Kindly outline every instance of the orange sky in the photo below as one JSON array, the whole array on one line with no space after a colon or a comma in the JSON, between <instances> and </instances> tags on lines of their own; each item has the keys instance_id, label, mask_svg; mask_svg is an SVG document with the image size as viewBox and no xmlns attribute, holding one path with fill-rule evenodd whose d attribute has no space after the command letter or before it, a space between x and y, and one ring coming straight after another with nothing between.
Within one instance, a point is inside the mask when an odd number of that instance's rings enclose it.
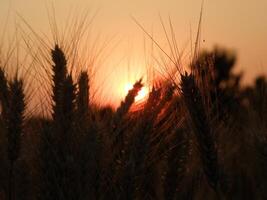
<instances>
[{"instance_id":1,"label":"orange sky","mask_svg":"<svg viewBox=\"0 0 267 200\"><path fill-rule=\"evenodd\" d=\"M149 40L133 21L130 16L133 15L149 32L153 33L154 37L162 46L166 48L166 40L160 25L159 14L166 20L170 16L174 25L178 44L182 48L186 48L188 53L190 49L190 25L194 36L197 28L198 21L201 4L201 0L94 0L56 0L52 1L34 0L0 0L0 23L2 28L9 11L9 24L13 24L16 13L21 14L36 31L45 32L49 29L47 17L46 5L51 5L50 2L54 2L58 17L63 23L69 11L77 13L85 8L91 9L93 14L98 9L98 13L93 25L95 32L102 35L107 38L113 38L113 46L117 45L112 49L111 54L106 60L104 64L101 68L96 78L102 87L102 98L109 98L111 102L113 94L118 93L118 90L122 91L127 82L132 82L141 76L145 76L147 63L153 64L155 61L147 58L144 54L144 38L146 38L146 43L149 47ZM246 74L244 82L250 82L254 76L260 73L267 73L267 66L265 66L267 61L267 0L206 0L204 4L204 10L202 28L202 37L206 42L202 44L202 48L210 48L217 44L236 50L238 54L238 70L243 70ZM117 97L121 95L116 94Z\"/></svg>"}]
</instances>

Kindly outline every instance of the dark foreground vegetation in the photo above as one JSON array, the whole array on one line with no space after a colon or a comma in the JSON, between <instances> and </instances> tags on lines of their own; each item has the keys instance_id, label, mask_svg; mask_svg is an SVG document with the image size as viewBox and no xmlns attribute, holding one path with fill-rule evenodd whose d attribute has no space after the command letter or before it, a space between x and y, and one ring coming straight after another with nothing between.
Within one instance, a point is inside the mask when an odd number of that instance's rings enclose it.
<instances>
[{"instance_id":1,"label":"dark foreground vegetation","mask_svg":"<svg viewBox=\"0 0 267 200\"><path fill-rule=\"evenodd\" d=\"M2 67L0 73L0 100L1 106L0 131L0 199L7 200L37 199L46 200L54 200L129 199L164 199L168 200L211 199L267 199L267 82L265 77L258 77L251 87L241 87L240 83L242 75L233 73L236 58L225 50L217 49L211 52L204 52L192 63L190 72L182 72L180 81L163 80L151 89L148 99L137 109L133 109L135 97L143 85L142 80L137 81L116 111L109 107L98 107L90 102L90 77L84 70L80 73L78 81L74 82L72 75L67 71L67 61L61 48L57 45L51 50L52 67L52 104L51 118L25 118L25 106L30 103L25 100L24 81L16 76L10 78Z\"/></svg>"}]
</instances>

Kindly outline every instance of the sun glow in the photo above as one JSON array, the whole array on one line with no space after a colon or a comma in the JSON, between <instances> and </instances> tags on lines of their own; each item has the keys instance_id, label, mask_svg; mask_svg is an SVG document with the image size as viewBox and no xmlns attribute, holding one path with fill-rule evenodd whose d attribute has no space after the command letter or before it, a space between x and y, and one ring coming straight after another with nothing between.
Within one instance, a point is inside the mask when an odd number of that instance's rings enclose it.
<instances>
[{"instance_id":1,"label":"sun glow","mask_svg":"<svg viewBox=\"0 0 267 200\"><path fill-rule=\"evenodd\" d=\"M143 86L141 90L139 91L137 96L135 98L135 102L139 101L143 101L147 98L149 93L149 89L147 87ZM131 90L133 88L133 84L129 83L128 82L125 86L125 93L127 94L129 90Z\"/></svg>"}]
</instances>

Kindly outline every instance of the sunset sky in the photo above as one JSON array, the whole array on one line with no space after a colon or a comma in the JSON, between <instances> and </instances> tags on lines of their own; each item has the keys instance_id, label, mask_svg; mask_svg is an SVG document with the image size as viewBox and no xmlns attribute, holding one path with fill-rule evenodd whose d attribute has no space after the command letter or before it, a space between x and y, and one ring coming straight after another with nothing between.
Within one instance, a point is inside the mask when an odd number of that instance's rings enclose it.
<instances>
[{"instance_id":1,"label":"sunset sky","mask_svg":"<svg viewBox=\"0 0 267 200\"><path fill-rule=\"evenodd\" d=\"M94 13L98 12L93 25L95 32L107 38L112 38L115 44L112 53L105 62L105 69L101 71L98 79L108 86L104 86L102 97L108 96L118 88L135 80L144 75L146 71L144 57L144 38L149 45L149 40L131 18L133 16L150 32L154 35L155 39L164 47L166 46L166 40L164 36L164 32L161 28L159 14L160 14L167 24L169 15L172 20L173 25L175 29L178 45L182 48L190 50L190 26L194 37L197 30L197 27L201 5L201 0L90 0L56 0L52 1L36 0L0 0L0 24L2 28L8 16L9 16L8 22L10 26L15 20L17 12L27 20L27 21L36 31L45 32L49 29L46 6L54 1L55 8L57 15L63 22L69 12L78 12L83 9L87 8ZM216 44L236 51L238 56L238 66L237 71L243 70L245 73L244 83L248 83L258 74L263 73L267 74L267 0L206 0L204 4L202 28L202 39L206 41L200 47L210 49Z\"/></svg>"}]
</instances>

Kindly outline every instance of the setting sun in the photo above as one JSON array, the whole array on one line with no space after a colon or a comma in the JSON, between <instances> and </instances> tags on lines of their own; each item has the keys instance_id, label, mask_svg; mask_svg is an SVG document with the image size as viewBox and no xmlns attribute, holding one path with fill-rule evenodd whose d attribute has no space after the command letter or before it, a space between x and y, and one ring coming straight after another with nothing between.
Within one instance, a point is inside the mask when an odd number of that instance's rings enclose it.
<instances>
[{"instance_id":1,"label":"setting sun","mask_svg":"<svg viewBox=\"0 0 267 200\"><path fill-rule=\"evenodd\" d=\"M143 101L144 100L148 97L149 91L149 89L145 86L144 85L140 91L139 91L137 96L135 98L135 102L139 101ZM128 82L125 86L125 93L127 94L129 90L131 90L133 88L133 84L129 83Z\"/></svg>"}]
</instances>

